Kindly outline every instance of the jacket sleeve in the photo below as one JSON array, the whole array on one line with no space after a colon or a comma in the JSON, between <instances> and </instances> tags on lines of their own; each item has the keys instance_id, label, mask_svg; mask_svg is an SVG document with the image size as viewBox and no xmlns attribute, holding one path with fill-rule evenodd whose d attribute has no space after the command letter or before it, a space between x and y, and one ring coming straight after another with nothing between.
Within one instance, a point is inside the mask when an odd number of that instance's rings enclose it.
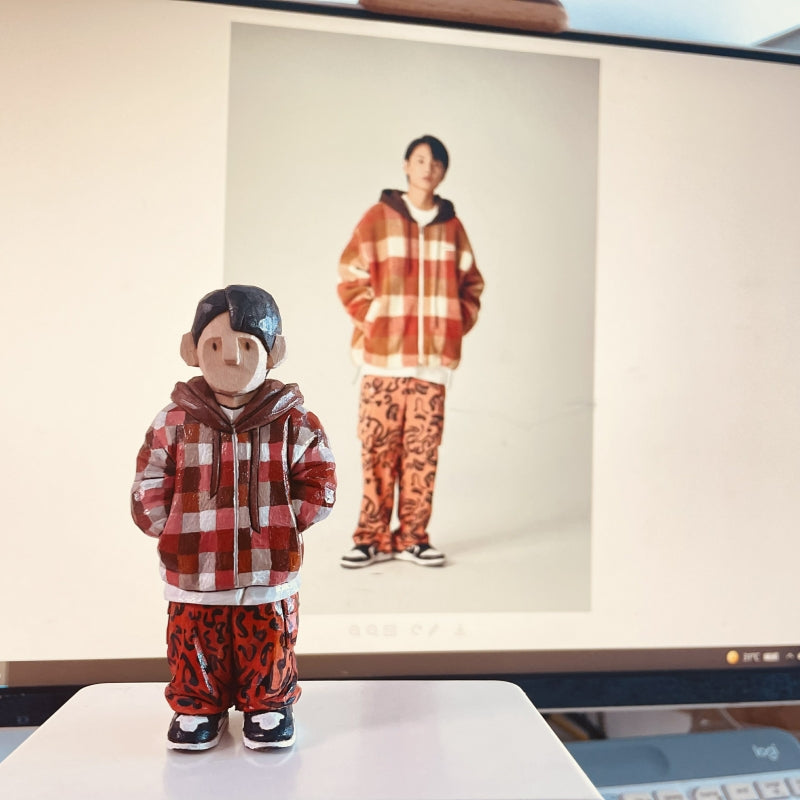
<instances>
[{"instance_id":1,"label":"jacket sleeve","mask_svg":"<svg viewBox=\"0 0 800 800\"><path fill-rule=\"evenodd\" d=\"M476 323L481 304L480 299L485 284L482 276L477 267L471 246L463 227L459 226L457 241L457 250L459 282L459 293L462 323L462 333L466 334Z\"/></svg>"},{"instance_id":2,"label":"jacket sleeve","mask_svg":"<svg viewBox=\"0 0 800 800\"><path fill-rule=\"evenodd\" d=\"M302 420L295 427L290 456L291 460L290 480L291 502L298 529L302 531L327 517L333 507L337 485L334 458L329 446L326 435L317 417L309 412L304 412Z\"/></svg>"},{"instance_id":3,"label":"jacket sleeve","mask_svg":"<svg viewBox=\"0 0 800 800\"><path fill-rule=\"evenodd\" d=\"M131 492L131 511L134 522L147 535L157 537L163 532L170 511L175 483L175 464L173 443L174 439L166 424L166 412L161 412L148 430L137 457L136 472Z\"/></svg>"},{"instance_id":4,"label":"jacket sleeve","mask_svg":"<svg viewBox=\"0 0 800 800\"><path fill-rule=\"evenodd\" d=\"M372 259L370 253L375 247L369 232L371 228L365 216L356 228L341 257L338 272L338 294L347 312L357 327L362 327L366 315L374 296L369 266Z\"/></svg>"}]
</instances>

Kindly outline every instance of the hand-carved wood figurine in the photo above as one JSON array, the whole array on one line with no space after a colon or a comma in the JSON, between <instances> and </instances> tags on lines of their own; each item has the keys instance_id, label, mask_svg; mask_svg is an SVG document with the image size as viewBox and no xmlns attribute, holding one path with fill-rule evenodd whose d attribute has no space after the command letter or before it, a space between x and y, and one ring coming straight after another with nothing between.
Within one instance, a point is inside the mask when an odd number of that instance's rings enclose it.
<instances>
[{"instance_id":1,"label":"hand-carved wood figurine","mask_svg":"<svg viewBox=\"0 0 800 800\"><path fill-rule=\"evenodd\" d=\"M305 409L299 387L266 377L286 355L280 315L272 295L257 287L234 285L209 293L199 303L192 327L181 342L181 354L188 365L200 367L202 375L176 385L169 404L154 418L139 452L132 494L132 516L144 533L156 537L168 608L167 653L172 678L164 693L174 713L167 736L170 749L201 750L215 747L225 729L231 705L244 712L243 743L253 749L290 746L295 738L292 707L300 695L294 649L297 637L299 572L303 557L304 530L328 516L336 497L335 463L319 418Z\"/></svg>"},{"instance_id":2,"label":"hand-carved wood figurine","mask_svg":"<svg viewBox=\"0 0 800 800\"><path fill-rule=\"evenodd\" d=\"M408 183L407 191L384 189L378 203L370 207L358 224L340 259L338 294L354 325L351 350L362 369L358 430L362 448L363 496L352 548L341 557L342 567L357 568L395 558L426 566L441 566L446 556L430 544L427 527L432 511L433 490L444 420L445 386L461 358L462 337L476 324L484 282L476 266L469 240L451 202L434 194L447 173L449 158L445 145L435 137L426 135L412 141L406 149L404 167ZM399 529L390 530L396 487Z\"/></svg>"}]
</instances>

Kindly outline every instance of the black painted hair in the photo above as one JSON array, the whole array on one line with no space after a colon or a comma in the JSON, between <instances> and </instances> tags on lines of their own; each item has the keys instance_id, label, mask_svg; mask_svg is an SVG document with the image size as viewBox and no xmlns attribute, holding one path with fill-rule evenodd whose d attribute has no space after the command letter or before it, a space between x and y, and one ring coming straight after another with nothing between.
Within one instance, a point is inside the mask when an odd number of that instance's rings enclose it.
<instances>
[{"instance_id":1,"label":"black painted hair","mask_svg":"<svg viewBox=\"0 0 800 800\"><path fill-rule=\"evenodd\" d=\"M230 325L233 330L254 335L263 343L268 353L274 345L276 335L281 334L281 317L275 300L269 293L259 287L243 285L231 285L223 289L215 290L204 296L198 304L191 332L196 346L202 332L212 319L227 311L230 316Z\"/></svg>"},{"instance_id":2,"label":"black painted hair","mask_svg":"<svg viewBox=\"0 0 800 800\"><path fill-rule=\"evenodd\" d=\"M433 159L441 162L446 172L449 165L449 157L448 152L444 144L437 138L429 134L426 134L414 140L408 145L405 154L405 160L408 160L415 148L422 144L426 144L430 147Z\"/></svg>"}]
</instances>

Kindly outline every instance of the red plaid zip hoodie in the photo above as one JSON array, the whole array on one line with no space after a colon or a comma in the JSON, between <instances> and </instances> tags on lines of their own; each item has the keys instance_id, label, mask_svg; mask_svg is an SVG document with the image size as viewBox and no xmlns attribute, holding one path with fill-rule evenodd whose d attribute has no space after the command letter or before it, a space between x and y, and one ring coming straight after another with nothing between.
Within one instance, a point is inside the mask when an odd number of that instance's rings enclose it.
<instances>
[{"instance_id":1,"label":"red plaid zip hoodie","mask_svg":"<svg viewBox=\"0 0 800 800\"><path fill-rule=\"evenodd\" d=\"M484 282L476 266L470 243L450 201L436 196L439 211L433 221L422 229L422 252L420 248L420 228L411 216L399 190L382 191L380 202L370 208L358 224L340 259L338 293L355 326L351 345L355 361L389 370L421 366L455 368L460 361L462 336L472 328L477 319Z\"/></svg>"},{"instance_id":2,"label":"red plaid zip hoodie","mask_svg":"<svg viewBox=\"0 0 800 800\"><path fill-rule=\"evenodd\" d=\"M135 523L147 534L158 538L162 577L167 583L189 591L211 592L253 586L277 586L296 579L303 557L302 531L329 515L336 495L335 463L319 419L302 407L303 398L297 385L267 379L233 423L221 408L204 378L198 376L187 383L178 383L171 396L173 402L160 412L148 430L137 459L137 471L132 490L132 513Z\"/></svg>"}]
</instances>

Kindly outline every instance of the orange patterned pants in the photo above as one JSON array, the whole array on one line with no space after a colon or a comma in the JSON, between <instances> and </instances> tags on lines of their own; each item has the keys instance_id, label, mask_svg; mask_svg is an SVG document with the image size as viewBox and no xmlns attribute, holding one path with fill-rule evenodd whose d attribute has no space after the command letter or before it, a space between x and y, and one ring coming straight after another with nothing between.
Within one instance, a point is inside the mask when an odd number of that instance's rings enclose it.
<instances>
[{"instance_id":1,"label":"orange patterned pants","mask_svg":"<svg viewBox=\"0 0 800 800\"><path fill-rule=\"evenodd\" d=\"M361 383L358 434L362 444L363 494L358 524L354 537L355 544L374 544L379 551L390 552L428 542L427 527L430 521L439 447L443 432L445 389L443 385L411 378L364 376ZM399 529L391 532L390 527L396 487L398 496L397 510Z\"/></svg>"},{"instance_id":2,"label":"orange patterned pants","mask_svg":"<svg viewBox=\"0 0 800 800\"><path fill-rule=\"evenodd\" d=\"M276 710L297 700L300 695L294 649L297 637L298 615L298 598L296 594L287 599L256 606L210 606L171 602L168 607L167 654L172 679L164 692L169 705L176 712L190 714L210 714L224 712L232 705L243 711L261 711Z\"/></svg>"}]
</instances>

